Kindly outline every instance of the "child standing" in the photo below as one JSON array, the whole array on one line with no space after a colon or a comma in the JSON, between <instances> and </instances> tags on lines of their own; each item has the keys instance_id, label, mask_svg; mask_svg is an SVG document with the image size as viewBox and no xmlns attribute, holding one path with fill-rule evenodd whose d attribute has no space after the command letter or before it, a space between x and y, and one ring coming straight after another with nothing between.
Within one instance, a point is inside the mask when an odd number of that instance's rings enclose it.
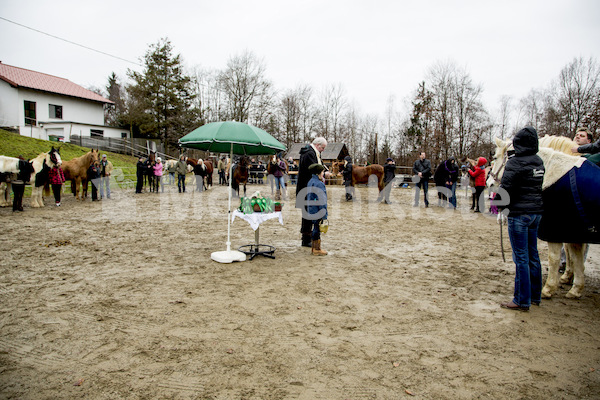
<instances>
[{"instance_id":1,"label":"child standing","mask_svg":"<svg viewBox=\"0 0 600 400\"><path fill-rule=\"evenodd\" d=\"M53 192L55 200L55 206L61 206L61 197L62 185L65 181L64 173L61 167L55 165L49 172L49 181L52 187Z\"/></svg>"},{"instance_id":2,"label":"child standing","mask_svg":"<svg viewBox=\"0 0 600 400\"><path fill-rule=\"evenodd\" d=\"M326 220L328 215L327 212L327 198L326 187L324 183L324 166L320 164L317 163L310 165L309 170L312 176L307 185L307 209L308 215L306 219L312 220L312 231L311 235L312 243L312 254L320 256L329 254L326 251L321 249L320 228L321 220Z\"/></svg>"},{"instance_id":3,"label":"child standing","mask_svg":"<svg viewBox=\"0 0 600 400\"><path fill-rule=\"evenodd\" d=\"M87 174L88 179L91 183L92 193L92 201L99 201L98 196L98 188L100 184L100 180L101 176L100 169L97 163L92 163L88 169Z\"/></svg>"}]
</instances>

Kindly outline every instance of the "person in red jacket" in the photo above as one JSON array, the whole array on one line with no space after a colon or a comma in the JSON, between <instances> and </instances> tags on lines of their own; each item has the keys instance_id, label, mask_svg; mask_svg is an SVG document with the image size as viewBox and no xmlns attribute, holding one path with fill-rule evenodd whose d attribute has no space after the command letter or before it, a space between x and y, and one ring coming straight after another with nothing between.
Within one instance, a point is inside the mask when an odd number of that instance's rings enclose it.
<instances>
[{"instance_id":1,"label":"person in red jacket","mask_svg":"<svg viewBox=\"0 0 600 400\"><path fill-rule=\"evenodd\" d=\"M482 157L479 157L476 167L472 167L468 172L475 180L475 212L480 214L483 204L480 205L480 202L484 202L482 195L486 185L486 177L485 166L487 162L486 158Z\"/></svg>"},{"instance_id":2,"label":"person in red jacket","mask_svg":"<svg viewBox=\"0 0 600 400\"><path fill-rule=\"evenodd\" d=\"M49 183L51 184L55 200L56 207L61 206L61 194L62 186L65 181L64 173L61 167L55 165L55 166L50 169L49 174Z\"/></svg>"}]
</instances>

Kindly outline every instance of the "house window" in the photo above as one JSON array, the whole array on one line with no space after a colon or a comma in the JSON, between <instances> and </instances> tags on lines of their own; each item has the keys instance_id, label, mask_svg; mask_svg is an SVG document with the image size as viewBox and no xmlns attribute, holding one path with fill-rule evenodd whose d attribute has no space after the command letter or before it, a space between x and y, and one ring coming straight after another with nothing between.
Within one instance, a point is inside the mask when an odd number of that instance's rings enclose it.
<instances>
[{"instance_id":1,"label":"house window","mask_svg":"<svg viewBox=\"0 0 600 400\"><path fill-rule=\"evenodd\" d=\"M25 125L31 125L35 126L37 124L36 121L36 103L34 102L24 100L24 107Z\"/></svg>"},{"instance_id":2,"label":"house window","mask_svg":"<svg viewBox=\"0 0 600 400\"><path fill-rule=\"evenodd\" d=\"M54 105L50 104L49 107L49 117L51 118L62 119L62 106L58 105Z\"/></svg>"},{"instance_id":3,"label":"house window","mask_svg":"<svg viewBox=\"0 0 600 400\"><path fill-rule=\"evenodd\" d=\"M102 138L104 134L103 130L101 130L91 129L90 132L91 137L93 137Z\"/></svg>"},{"instance_id":4,"label":"house window","mask_svg":"<svg viewBox=\"0 0 600 400\"><path fill-rule=\"evenodd\" d=\"M125 139L126 137L127 139L127 133L125 132L121 132L121 138Z\"/></svg>"}]
</instances>

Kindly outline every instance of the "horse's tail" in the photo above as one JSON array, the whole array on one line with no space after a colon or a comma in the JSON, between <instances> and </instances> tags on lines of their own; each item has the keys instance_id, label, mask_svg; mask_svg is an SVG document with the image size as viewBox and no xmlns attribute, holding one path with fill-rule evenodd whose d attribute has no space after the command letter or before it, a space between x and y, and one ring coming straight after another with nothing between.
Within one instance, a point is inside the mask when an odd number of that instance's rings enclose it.
<instances>
[{"instance_id":1,"label":"horse's tail","mask_svg":"<svg viewBox=\"0 0 600 400\"><path fill-rule=\"evenodd\" d=\"M46 181L44 185L44 189L43 192L44 196L50 196L50 186L48 181Z\"/></svg>"}]
</instances>

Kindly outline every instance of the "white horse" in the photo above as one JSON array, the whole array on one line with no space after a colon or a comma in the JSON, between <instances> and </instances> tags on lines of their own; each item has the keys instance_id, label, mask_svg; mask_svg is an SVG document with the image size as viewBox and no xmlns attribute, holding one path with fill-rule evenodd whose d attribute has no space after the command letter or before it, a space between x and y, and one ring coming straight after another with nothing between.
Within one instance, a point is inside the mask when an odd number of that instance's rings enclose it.
<instances>
[{"instance_id":1,"label":"white horse","mask_svg":"<svg viewBox=\"0 0 600 400\"><path fill-rule=\"evenodd\" d=\"M0 156L0 175L2 176L0 186L0 207L12 206L12 203L10 195L11 189L11 180L15 178L13 177L20 172L19 165L20 159L14 157ZM28 183L31 179L31 173L30 175L25 183Z\"/></svg>"},{"instance_id":2,"label":"white horse","mask_svg":"<svg viewBox=\"0 0 600 400\"><path fill-rule=\"evenodd\" d=\"M546 190L574 168L581 168L586 158L561 153L543 145L552 145L558 148L569 148L573 147L563 147L549 140L541 140L538 155L543 160L546 172L544 178L542 190ZM560 279L560 283L569 283L573 278L573 286L566 296L568 298L581 298L584 285L584 256L586 247L586 243L564 243L567 260L567 269ZM549 253L549 268L548 277L542 292L542 297L549 299L558 287L558 272L560 261L560 252L563 242L547 242ZM512 149L512 141L504 141L496 139L497 148L494 157L494 162L492 170L489 175L487 184L490 188L500 183L508 157L508 151ZM596 180L600 186L600 173Z\"/></svg>"},{"instance_id":3,"label":"white horse","mask_svg":"<svg viewBox=\"0 0 600 400\"><path fill-rule=\"evenodd\" d=\"M30 204L32 208L44 207L43 196L44 189L46 189L47 195L49 195L49 183L48 176L49 170L55 166L60 166L62 162L59 151L53 147L48 153L41 153L35 158L31 160L35 173L35 178L31 183L32 187L31 202Z\"/></svg>"}]
</instances>

